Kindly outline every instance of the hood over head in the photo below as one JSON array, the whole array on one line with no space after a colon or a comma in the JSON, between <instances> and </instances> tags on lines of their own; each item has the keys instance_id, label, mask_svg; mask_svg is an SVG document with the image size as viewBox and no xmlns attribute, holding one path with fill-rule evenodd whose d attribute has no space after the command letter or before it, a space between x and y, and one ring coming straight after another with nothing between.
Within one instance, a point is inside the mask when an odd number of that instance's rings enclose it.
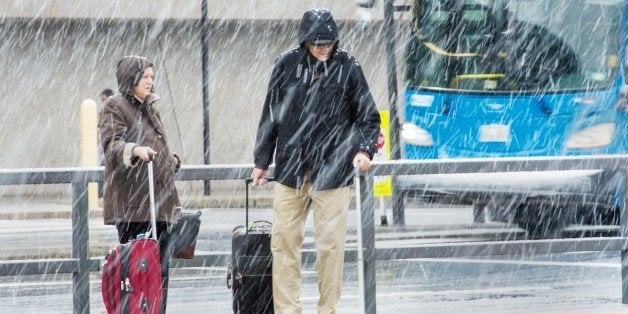
<instances>
[{"instance_id":1,"label":"hood over head","mask_svg":"<svg viewBox=\"0 0 628 314\"><path fill-rule=\"evenodd\" d=\"M133 56L125 56L120 59L117 64L116 76L118 83L119 92L126 95L134 95L134 88L140 81L145 70L150 67L154 67L153 62L144 57L132 55ZM152 87L150 92L153 92Z\"/></svg>"},{"instance_id":2,"label":"hood over head","mask_svg":"<svg viewBox=\"0 0 628 314\"><path fill-rule=\"evenodd\" d=\"M338 29L336 24L330 11L326 9L312 9L305 12L302 17L298 35L299 44L303 47L306 42L311 42L314 44L325 44L338 41Z\"/></svg>"}]
</instances>

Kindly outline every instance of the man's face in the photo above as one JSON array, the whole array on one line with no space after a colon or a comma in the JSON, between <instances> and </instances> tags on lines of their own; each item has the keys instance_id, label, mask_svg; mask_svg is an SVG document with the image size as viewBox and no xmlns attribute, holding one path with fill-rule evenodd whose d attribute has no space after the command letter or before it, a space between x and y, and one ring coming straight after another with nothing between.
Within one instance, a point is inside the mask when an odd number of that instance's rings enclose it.
<instances>
[{"instance_id":1,"label":"man's face","mask_svg":"<svg viewBox=\"0 0 628 314\"><path fill-rule=\"evenodd\" d=\"M153 81L154 75L152 66L145 69L141 79L139 83L135 87L134 85L134 90L135 96L139 98L140 100L144 100L145 97L150 94L153 85Z\"/></svg>"},{"instance_id":2,"label":"man's face","mask_svg":"<svg viewBox=\"0 0 628 314\"><path fill-rule=\"evenodd\" d=\"M316 45L309 42L306 45L306 46L311 55L320 61L328 61L331 56L332 51L335 43L333 42L326 44Z\"/></svg>"}]
</instances>

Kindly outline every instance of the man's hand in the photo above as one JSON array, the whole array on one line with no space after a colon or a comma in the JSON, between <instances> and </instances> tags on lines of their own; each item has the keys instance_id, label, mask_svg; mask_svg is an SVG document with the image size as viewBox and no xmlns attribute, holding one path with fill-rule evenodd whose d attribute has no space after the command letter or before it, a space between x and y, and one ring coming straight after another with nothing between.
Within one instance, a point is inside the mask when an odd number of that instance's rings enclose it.
<instances>
[{"instance_id":1,"label":"man's hand","mask_svg":"<svg viewBox=\"0 0 628 314\"><path fill-rule=\"evenodd\" d=\"M140 158L141 160L145 161L149 161L149 155L154 155L158 153L151 148L146 146L135 146L132 151L132 155Z\"/></svg>"},{"instance_id":2,"label":"man's hand","mask_svg":"<svg viewBox=\"0 0 628 314\"><path fill-rule=\"evenodd\" d=\"M360 152L355 155L355 156L352 163L354 167L359 166L360 171L363 172L367 171L370 167L370 163L371 161L369 157L365 154Z\"/></svg>"},{"instance_id":3,"label":"man's hand","mask_svg":"<svg viewBox=\"0 0 628 314\"><path fill-rule=\"evenodd\" d=\"M252 172L251 177L253 179L252 184L252 186L260 186L266 183L267 183L267 181L264 177L266 176L267 172L267 170L260 169L258 168L254 168Z\"/></svg>"}]
</instances>

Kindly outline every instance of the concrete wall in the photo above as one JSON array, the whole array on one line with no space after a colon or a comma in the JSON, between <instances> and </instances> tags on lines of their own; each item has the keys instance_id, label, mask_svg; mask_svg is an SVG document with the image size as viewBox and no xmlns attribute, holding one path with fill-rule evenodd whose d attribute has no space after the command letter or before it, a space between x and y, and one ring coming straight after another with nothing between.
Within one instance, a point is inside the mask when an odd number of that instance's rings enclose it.
<instances>
[{"instance_id":1,"label":"concrete wall","mask_svg":"<svg viewBox=\"0 0 628 314\"><path fill-rule=\"evenodd\" d=\"M100 0L4 0L0 5L0 18L9 17L44 18L89 18L118 19L122 18L157 19L199 19L201 14L201 0L108 0L104 1ZM211 19L291 20L300 18L303 11L312 8L330 8L337 19L344 20L358 19L364 12L359 11L355 0L317 0L233 0L229 1L219 0L207 0L208 14ZM374 19L382 19L382 0L377 0L373 10Z\"/></svg>"},{"instance_id":2,"label":"concrete wall","mask_svg":"<svg viewBox=\"0 0 628 314\"><path fill-rule=\"evenodd\" d=\"M180 154L186 164L203 164L203 132L200 24L198 18L200 7L197 3L177 6L180 10L167 10L166 18L136 19L126 14L141 11L131 6L142 1L10 1L8 6L5 1L0 22L0 118L0 168L63 167L80 165L79 105L86 98L97 100L101 89L107 86L116 90L115 63L121 56L133 54L146 56L156 63L156 91L162 98L158 105L167 128L172 149ZM291 13L291 19L269 19L270 13L265 7L256 12L255 7L274 1L239 1L249 5L247 13L263 19L217 18L220 14L215 12L210 27L210 152L212 164L251 163L255 132L274 58L281 52L295 46L298 22L303 9ZM385 53L383 42L383 23L377 20L367 24L351 19L337 19L340 27L341 47L352 52L361 62L379 108L388 109ZM115 3L119 18L83 18L92 14L101 17L95 7L112 7ZM223 8L222 1L209 1L213 8ZM155 1L153 2L184 4L190 1ZM67 2L82 4L83 11L70 6ZM231 7L225 7L225 15L234 14ZM279 16L286 15L281 7L277 7ZM156 6L146 11L154 15ZM43 3L38 11L35 3ZM399 57L403 48L399 45Z\"/></svg>"}]
</instances>

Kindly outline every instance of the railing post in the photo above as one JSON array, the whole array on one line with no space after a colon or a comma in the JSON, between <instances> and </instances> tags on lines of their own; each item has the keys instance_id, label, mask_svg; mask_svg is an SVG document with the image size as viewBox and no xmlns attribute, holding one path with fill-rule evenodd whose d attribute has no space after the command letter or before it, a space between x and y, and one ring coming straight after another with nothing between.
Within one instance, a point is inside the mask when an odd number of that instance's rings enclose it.
<instances>
[{"instance_id":1,"label":"railing post","mask_svg":"<svg viewBox=\"0 0 628 314\"><path fill-rule=\"evenodd\" d=\"M405 225L405 208L404 197L405 197L404 193L400 191L399 186L398 180L398 176L392 174L392 185L393 189L392 196L392 205L393 225Z\"/></svg>"},{"instance_id":2,"label":"railing post","mask_svg":"<svg viewBox=\"0 0 628 314\"><path fill-rule=\"evenodd\" d=\"M619 171L620 175L620 179L621 197L620 199L621 203L619 208L620 210L620 237L628 237L628 171L628 167L624 166L624 168ZM622 284L622 304L628 304L628 250L621 250L621 262Z\"/></svg>"},{"instance_id":3,"label":"railing post","mask_svg":"<svg viewBox=\"0 0 628 314\"><path fill-rule=\"evenodd\" d=\"M72 257L78 261L78 270L73 273L73 313L89 313L90 309L89 292L90 294L89 283L89 239L88 216L88 186L85 179L75 179L72 183L72 211L71 215L72 219Z\"/></svg>"},{"instance_id":4,"label":"railing post","mask_svg":"<svg viewBox=\"0 0 628 314\"><path fill-rule=\"evenodd\" d=\"M361 214L362 235L364 274L365 313L376 313L376 286L375 243L375 231L373 185L373 176L360 176L360 198L362 207Z\"/></svg>"}]
</instances>

